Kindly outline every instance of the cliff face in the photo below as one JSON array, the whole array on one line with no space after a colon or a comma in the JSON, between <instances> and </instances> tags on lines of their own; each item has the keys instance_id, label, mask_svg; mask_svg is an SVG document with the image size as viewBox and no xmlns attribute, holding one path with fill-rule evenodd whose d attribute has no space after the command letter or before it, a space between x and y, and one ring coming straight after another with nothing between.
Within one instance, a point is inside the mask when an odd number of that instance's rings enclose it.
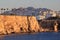
<instances>
[{"instance_id":1,"label":"cliff face","mask_svg":"<svg viewBox=\"0 0 60 40\"><path fill-rule=\"evenodd\" d=\"M40 28L37 21L35 17L28 17L30 25L30 29L32 32L36 32L40 31Z\"/></svg>"},{"instance_id":2,"label":"cliff face","mask_svg":"<svg viewBox=\"0 0 60 40\"><path fill-rule=\"evenodd\" d=\"M27 32L36 32L40 31L40 28L36 19L34 16L12 16L4 15L0 15L0 34L7 34L14 33Z\"/></svg>"}]
</instances>

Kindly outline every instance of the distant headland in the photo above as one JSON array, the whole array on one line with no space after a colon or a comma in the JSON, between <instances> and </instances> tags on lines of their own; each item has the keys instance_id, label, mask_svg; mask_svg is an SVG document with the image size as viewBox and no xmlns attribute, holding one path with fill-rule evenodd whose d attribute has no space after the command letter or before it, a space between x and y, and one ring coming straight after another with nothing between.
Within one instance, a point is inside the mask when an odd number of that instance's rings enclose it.
<instances>
[{"instance_id":1,"label":"distant headland","mask_svg":"<svg viewBox=\"0 0 60 40\"><path fill-rule=\"evenodd\" d=\"M6 34L19 33L26 33L39 32L51 32L55 31L56 32L60 31L60 11L55 11L50 9L44 8L37 8L30 7L26 8L14 8L10 10L7 8L8 9L4 9L2 8L0 12L1 12L0 15L0 34Z\"/></svg>"}]
</instances>

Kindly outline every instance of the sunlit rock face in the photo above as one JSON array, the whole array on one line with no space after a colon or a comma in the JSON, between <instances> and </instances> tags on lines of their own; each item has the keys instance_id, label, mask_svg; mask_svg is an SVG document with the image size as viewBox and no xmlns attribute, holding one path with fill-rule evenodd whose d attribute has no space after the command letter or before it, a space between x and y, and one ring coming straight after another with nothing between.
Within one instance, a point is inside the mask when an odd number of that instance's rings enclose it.
<instances>
[{"instance_id":1,"label":"sunlit rock face","mask_svg":"<svg viewBox=\"0 0 60 40\"><path fill-rule=\"evenodd\" d=\"M20 32L28 32L28 27L27 16L16 16L16 24L19 26L15 26L20 28ZM15 27L14 29L16 29ZM18 31L18 30L17 29L17 31Z\"/></svg>"},{"instance_id":2,"label":"sunlit rock face","mask_svg":"<svg viewBox=\"0 0 60 40\"><path fill-rule=\"evenodd\" d=\"M5 29L3 23L4 25L4 23L0 21L0 34L6 34Z\"/></svg>"},{"instance_id":3,"label":"sunlit rock face","mask_svg":"<svg viewBox=\"0 0 60 40\"><path fill-rule=\"evenodd\" d=\"M34 16L30 16L29 18L28 16L30 26L30 30L33 32L37 32L40 31L40 28L36 19Z\"/></svg>"},{"instance_id":4,"label":"sunlit rock face","mask_svg":"<svg viewBox=\"0 0 60 40\"><path fill-rule=\"evenodd\" d=\"M58 26L58 24L55 20L54 31L57 32L58 32L58 28L57 30Z\"/></svg>"},{"instance_id":5,"label":"sunlit rock face","mask_svg":"<svg viewBox=\"0 0 60 40\"><path fill-rule=\"evenodd\" d=\"M5 29L7 33L11 33L14 32L14 26L16 25L12 25L15 23L15 16L5 16L4 20L5 18L4 23Z\"/></svg>"},{"instance_id":6,"label":"sunlit rock face","mask_svg":"<svg viewBox=\"0 0 60 40\"><path fill-rule=\"evenodd\" d=\"M12 32L16 33L23 32L27 32L28 30L27 17L28 16L5 16L5 20L4 25L5 25L5 29L7 32L8 33L14 33Z\"/></svg>"},{"instance_id":7,"label":"sunlit rock face","mask_svg":"<svg viewBox=\"0 0 60 40\"><path fill-rule=\"evenodd\" d=\"M34 16L12 16L4 15L0 15L0 34L7 34L16 33L29 32L36 32L40 31L40 28L36 19Z\"/></svg>"},{"instance_id":8,"label":"sunlit rock face","mask_svg":"<svg viewBox=\"0 0 60 40\"><path fill-rule=\"evenodd\" d=\"M0 16L0 34L6 34L4 24L3 26L4 22L4 16Z\"/></svg>"}]
</instances>

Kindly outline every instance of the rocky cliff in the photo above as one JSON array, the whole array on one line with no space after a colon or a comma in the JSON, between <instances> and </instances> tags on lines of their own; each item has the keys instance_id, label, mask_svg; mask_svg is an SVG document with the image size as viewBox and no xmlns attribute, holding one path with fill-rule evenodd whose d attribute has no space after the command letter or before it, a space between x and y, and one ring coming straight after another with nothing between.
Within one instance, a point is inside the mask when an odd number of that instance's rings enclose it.
<instances>
[{"instance_id":1,"label":"rocky cliff","mask_svg":"<svg viewBox=\"0 0 60 40\"><path fill-rule=\"evenodd\" d=\"M40 31L40 28L36 19L34 16L18 16L8 15L10 16L6 15L0 15L0 34L7 34L16 33L29 32L36 32Z\"/></svg>"}]
</instances>

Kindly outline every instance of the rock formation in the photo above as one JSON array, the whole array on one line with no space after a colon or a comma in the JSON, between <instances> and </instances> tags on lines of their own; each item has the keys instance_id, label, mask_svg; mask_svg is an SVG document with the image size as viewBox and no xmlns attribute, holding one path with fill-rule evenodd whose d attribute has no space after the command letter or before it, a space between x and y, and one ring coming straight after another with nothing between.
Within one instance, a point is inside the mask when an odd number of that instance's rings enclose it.
<instances>
[{"instance_id":1,"label":"rock formation","mask_svg":"<svg viewBox=\"0 0 60 40\"><path fill-rule=\"evenodd\" d=\"M30 30L33 32L37 32L40 31L40 28L37 21L35 17L31 16L29 18L28 16L30 26Z\"/></svg>"},{"instance_id":2,"label":"rock formation","mask_svg":"<svg viewBox=\"0 0 60 40\"><path fill-rule=\"evenodd\" d=\"M0 15L0 34L7 34L16 33L29 32L36 32L40 31L40 28L36 19L34 16L20 16L8 15Z\"/></svg>"}]
</instances>

